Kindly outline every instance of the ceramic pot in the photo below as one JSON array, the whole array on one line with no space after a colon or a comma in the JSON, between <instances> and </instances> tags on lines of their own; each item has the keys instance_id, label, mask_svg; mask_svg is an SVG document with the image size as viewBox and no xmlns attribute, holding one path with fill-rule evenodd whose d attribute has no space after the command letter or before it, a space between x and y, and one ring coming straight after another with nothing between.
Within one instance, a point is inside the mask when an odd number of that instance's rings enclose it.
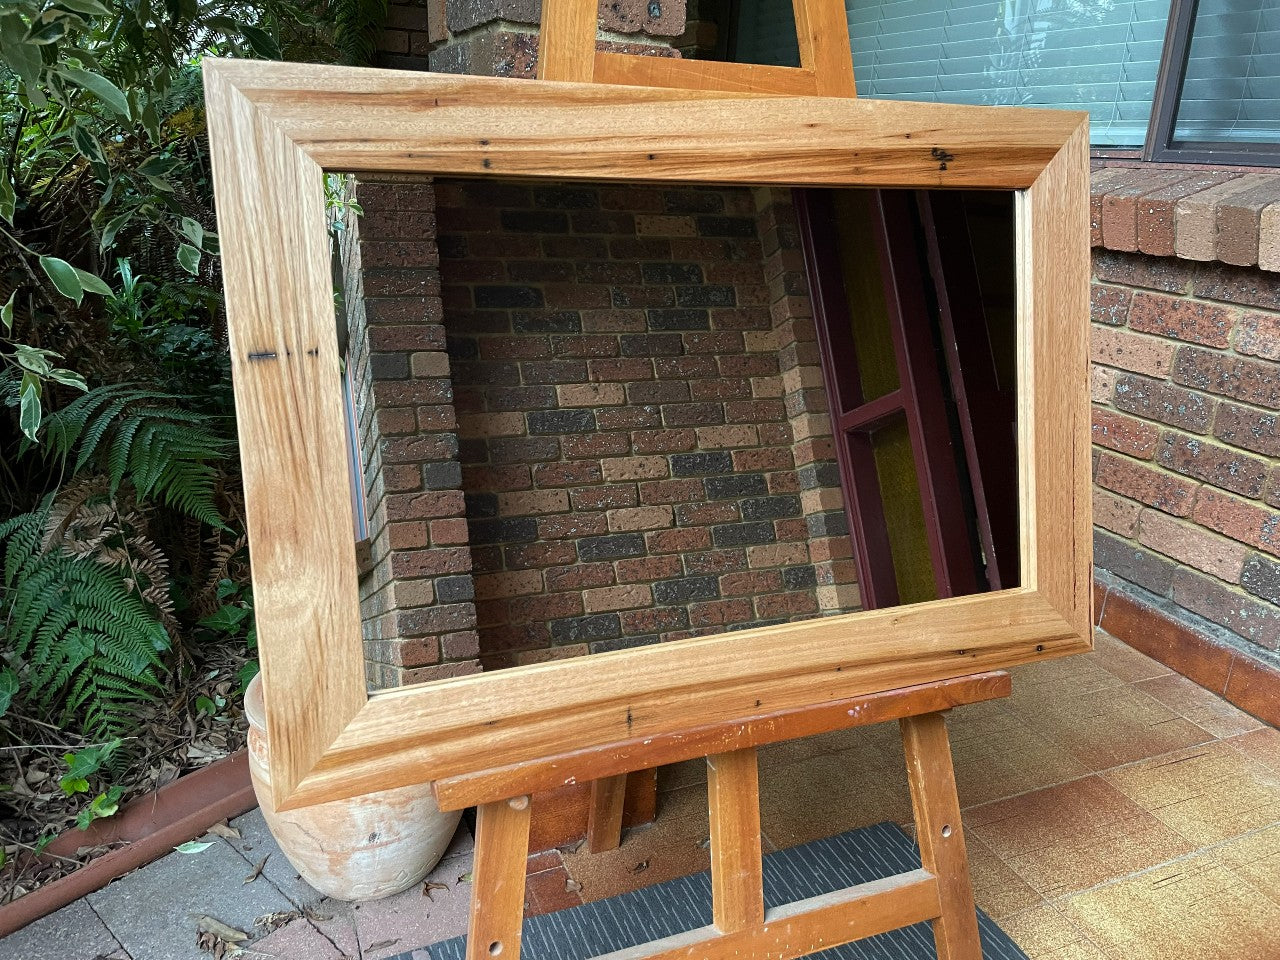
<instances>
[{"instance_id":1,"label":"ceramic pot","mask_svg":"<svg viewBox=\"0 0 1280 960\"><path fill-rule=\"evenodd\" d=\"M403 787L283 812L273 812L270 797L269 749L260 675L252 680L245 694L245 712L249 723L248 746L251 780L267 824L286 857L305 881L325 896L348 901L371 900L399 893L422 881L443 855L458 826L462 811L441 813L427 784Z\"/></svg>"}]
</instances>

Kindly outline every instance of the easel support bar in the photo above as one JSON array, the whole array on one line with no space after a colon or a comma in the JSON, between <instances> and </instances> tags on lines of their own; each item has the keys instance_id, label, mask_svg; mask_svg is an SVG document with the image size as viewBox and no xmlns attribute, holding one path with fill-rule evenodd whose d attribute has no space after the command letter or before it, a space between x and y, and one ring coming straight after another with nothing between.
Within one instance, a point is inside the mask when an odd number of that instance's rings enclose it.
<instances>
[{"instance_id":1,"label":"easel support bar","mask_svg":"<svg viewBox=\"0 0 1280 960\"><path fill-rule=\"evenodd\" d=\"M937 917L940 911L937 880L925 870L917 870L785 905L768 913L761 923L735 933L723 934L714 925L602 956L595 960L723 960L727 958L760 956L776 960L788 960Z\"/></svg>"},{"instance_id":2,"label":"easel support bar","mask_svg":"<svg viewBox=\"0 0 1280 960\"><path fill-rule=\"evenodd\" d=\"M826 703L747 717L659 737L639 738L520 764L489 769L437 781L433 787L441 810L463 809L521 794L539 792L687 760L843 729L900 719L1008 696L1012 688L1008 672L996 671Z\"/></svg>"}]
</instances>

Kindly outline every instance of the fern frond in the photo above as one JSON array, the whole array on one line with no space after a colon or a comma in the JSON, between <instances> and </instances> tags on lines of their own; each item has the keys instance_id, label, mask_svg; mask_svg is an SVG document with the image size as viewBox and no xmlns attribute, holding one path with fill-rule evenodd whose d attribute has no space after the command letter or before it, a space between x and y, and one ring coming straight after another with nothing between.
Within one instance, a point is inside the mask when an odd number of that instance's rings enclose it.
<instances>
[{"instance_id":1,"label":"fern frond","mask_svg":"<svg viewBox=\"0 0 1280 960\"><path fill-rule=\"evenodd\" d=\"M220 432L221 421L207 414L182 408L176 396L118 384L95 388L51 416L47 435L49 452L65 464L74 451L73 474L95 463L108 479L108 492L114 495L128 479L141 499L158 502L219 529L224 523L215 501L218 474L213 465L229 458L232 442Z\"/></svg>"},{"instance_id":2,"label":"fern frond","mask_svg":"<svg viewBox=\"0 0 1280 960\"><path fill-rule=\"evenodd\" d=\"M49 507L0 523L0 541L5 546L4 588L10 601L8 618L0 627L0 637L19 671L24 697L50 716L57 715L89 737L113 736L131 723L138 702L152 700L162 687L159 677L170 640L155 608L126 585L126 566L70 555L58 543L45 550L42 541L51 514ZM154 567L157 559L154 555L145 560Z\"/></svg>"}]
</instances>

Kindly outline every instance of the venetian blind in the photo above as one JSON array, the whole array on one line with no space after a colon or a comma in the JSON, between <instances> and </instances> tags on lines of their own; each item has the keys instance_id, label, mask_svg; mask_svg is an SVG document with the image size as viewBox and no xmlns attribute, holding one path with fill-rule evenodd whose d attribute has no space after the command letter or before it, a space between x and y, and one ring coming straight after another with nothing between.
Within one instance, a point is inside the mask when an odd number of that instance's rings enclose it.
<instances>
[{"instance_id":1,"label":"venetian blind","mask_svg":"<svg viewBox=\"0 0 1280 960\"><path fill-rule=\"evenodd\" d=\"M1174 129L1174 145L1184 142L1280 143L1280 4L1274 0L1200 0L1193 29L1182 95Z\"/></svg>"},{"instance_id":2,"label":"venetian blind","mask_svg":"<svg viewBox=\"0 0 1280 960\"><path fill-rule=\"evenodd\" d=\"M866 97L978 104L1015 104L1088 110L1095 145L1136 146L1145 139L1169 9L1169 0L847 0L857 91ZM736 60L795 65L798 59L790 0L743 0L736 42Z\"/></svg>"}]
</instances>

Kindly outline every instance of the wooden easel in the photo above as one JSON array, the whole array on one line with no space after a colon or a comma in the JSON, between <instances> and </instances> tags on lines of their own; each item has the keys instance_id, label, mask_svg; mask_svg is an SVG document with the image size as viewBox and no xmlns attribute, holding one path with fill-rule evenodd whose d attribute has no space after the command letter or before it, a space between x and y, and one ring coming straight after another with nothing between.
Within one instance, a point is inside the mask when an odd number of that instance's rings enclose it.
<instances>
[{"instance_id":1,"label":"wooden easel","mask_svg":"<svg viewBox=\"0 0 1280 960\"><path fill-rule=\"evenodd\" d=\"M530 794L578 782L593 782L587 848L595 854L619 844L626 777L629 772L700 757L707 759L714 925L612 954L607 960L702 960L756 957L793 958L930 919L940 960L981 960L981 949L944 710L1009 695L1010 675L1000 671L743 718L656 738L637 739L436 781L435 790L441 810L479 807L466 960L519 959L530 826ZM891 720L899 720L923 868L766 911L764 907L757 746ZM845 11L842 0L793 0L802 66L795 68L629 56L596 51L597 0L543 0L539 79L817 96L856 96Z\"/></svg>"}]
</instances>

